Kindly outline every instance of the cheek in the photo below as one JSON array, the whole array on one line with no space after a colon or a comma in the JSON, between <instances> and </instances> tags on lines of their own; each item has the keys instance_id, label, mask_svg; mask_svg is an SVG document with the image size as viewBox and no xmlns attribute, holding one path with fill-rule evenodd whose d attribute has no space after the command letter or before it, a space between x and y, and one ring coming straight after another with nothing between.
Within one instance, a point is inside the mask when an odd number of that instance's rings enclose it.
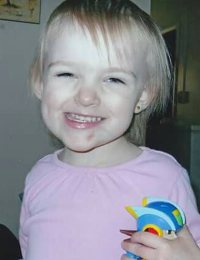
<instances>
[{"instance_id":1,"label":"cheek","mask_svg":"<svg viewBox=\"0 0 200 260\"><path fill-rule=\"evenodd\" d=\"M42 106L45 107L49 108L49 109L53 108L60 107L63 103L65 99L64 94L62 91L56 91L56 89L54 88L46 88L43 93L42 100L41 99L42 103Z\"/></svg>"},{"instance_id":2,"label":"cheek","mask_svg":"<svg viewBox=\"0 0 200 260\"><path fill-rule=\"evenodd\" d=\"M117 98L116 96L111 98L108 103L109 103L110 112L111 110L113 115L117 120L121 120L123 122L127 122L128 124L128 121L132 120L132 119L134 112L136 101L137 98L133 95L135 94L130 91L128 94L124 95L117 95Z\"/></svg>"},{"instance_id":3,"label":"cheek","mask_svg":"<svg viewBox=\"0 0 200 260\"><path fill-rule=\"evenodd\" d=\"M124 105L121 109L121 117L124 123L127 122L125 123L129 125L131 122L133 117L134 111L134 105L132 104L133 105L129 104Z\"/></svg>"},{"instance_id":4,"label":"cheek","mask_svg":"<svg viewBox=\"0 0 200 260\"><path fill-rule=\"evenodd\" d=\"M123 100L123 102L121 102L120 110L122 115L125 115L126 113L127 117L132 117L132 116L134 112L134 111L137 101L136 101L137 99L131 92L130 95Z\"/></svg>"},{"instance_id":5,"label":"cheek","mask_svg":"<svg viewBox=\"0 0 200 260\"><path fill-rule=\"evenodd\" d=\"M134 103L132 102L122 102L120 106L116 107L118 108L114 110L114 117L116 121L114 122L117 123L117 128L120 130L118 131L123 131L123 132L127 130L130 125L131 124L134 113Z\"/></svg>"},{"instance_id":6,"label":"cheek","mask_svg":"<svg viewBox=\"0 0 200 260\"><path fill-rule=\"evenodd\" d=\"M134 115L135 107L137 103L136 99L132 98L133 99L129 99L124 103L124 107L123 105L121 109L122 118L124 119L122 119L125 124L129 127L129 126L131 123Z\"/></svg>"},{"instance_id":7,"label":"cheek","mask_svg":"<svg viewBox=\"0 0 200 260\"><path fill-rule=\"evenodd\" d=\"M48 125L51 120L55 120L55 117L57 117L58 113L60 110L60 109L62 102L59 96L50 91L45 91L43 94L41 102L41 110L42 116L46 124Z\"/></svg>"}]
</instances>

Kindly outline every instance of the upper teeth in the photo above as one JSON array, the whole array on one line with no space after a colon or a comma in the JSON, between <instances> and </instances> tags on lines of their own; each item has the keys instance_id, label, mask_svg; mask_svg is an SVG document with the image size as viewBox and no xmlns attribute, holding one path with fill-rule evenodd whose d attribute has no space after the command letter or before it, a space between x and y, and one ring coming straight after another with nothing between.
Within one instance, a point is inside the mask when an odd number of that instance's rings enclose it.
<instances>
[{"instance_id":1,"label":"upper teeth","mask_svg":"<svg viewBox=\"0 0 200 260\"><path fill-rule=\"evenodd\" d=\"M79 122L84 122L82 123L87 122L97 122L101 121L102 118L100 117L98 117L84 116L70 113L69 115L68 113L66 114L68 119L73 120Z\"/></svg>"}]
</instances>

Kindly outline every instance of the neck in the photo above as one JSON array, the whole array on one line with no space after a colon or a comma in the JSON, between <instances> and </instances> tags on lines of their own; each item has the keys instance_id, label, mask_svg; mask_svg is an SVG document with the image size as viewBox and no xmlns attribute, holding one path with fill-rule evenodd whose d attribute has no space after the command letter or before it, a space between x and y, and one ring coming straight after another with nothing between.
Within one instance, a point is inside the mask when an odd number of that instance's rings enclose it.
<instances>
[{"instance_id":1,"label":"neck","mask_svg":"<svg viewBox=\"0 0 200 260\"><path fill-rule=\"evenodd\" d=\"M66 147L65 147L63 151L60 155L59 157L62 161L76 166L99 167L107 167L117 165L133 159L140 155L141 151L141 149L134 145L130 143L123 137L120 138L110 143L96 148L90 151L84 152L78 152L70 150Z\"/></svg>"}]
</instances>

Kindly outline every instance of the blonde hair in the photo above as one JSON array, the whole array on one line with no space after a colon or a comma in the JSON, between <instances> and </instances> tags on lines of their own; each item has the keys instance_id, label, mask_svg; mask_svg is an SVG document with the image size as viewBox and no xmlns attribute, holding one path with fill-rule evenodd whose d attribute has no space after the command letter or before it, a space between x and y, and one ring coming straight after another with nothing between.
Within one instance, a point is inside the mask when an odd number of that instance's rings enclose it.
<instances>
[{"instance_id":1,"label":"blonde hair","mask_svg":"<svg viewBox=\"0 0 200 260\"><path fill-rule=\"evenodd\" d=\"M30 77L31 85L34 86L41 83L43 74L45 54L46 49L45 48L49 32L59 32L67 26L67 23L78 24L81 29L89 31L90 35L97 45L98 43L98 32L100 31L107 45L109 36L113 41L113 46L119 52L117 44L118 40L125 43L123 45L127 44L123 38L124 35L131 37L135 34L139 42L146 42L148 47L148 53L145 66L148 66L149 78L144 87L151 98L151 101L148 107L140 113L134 115L132 122L126 134L127 138L136 145L143 145L145 141L146 124L151 114L156 111L161 111L165 108L169 95L170 84L171 78L170 61L167 49L161 33L158 27L154 22L151 17L129 0L67 0L60 4L52 13L47 23L46 29L42 38L37 55L33 63ZM138 44L132 48L139 48L134 51L140 51L140 44ZM122 52L125 50L119 50Z\"/></svg>"}]
</instances>

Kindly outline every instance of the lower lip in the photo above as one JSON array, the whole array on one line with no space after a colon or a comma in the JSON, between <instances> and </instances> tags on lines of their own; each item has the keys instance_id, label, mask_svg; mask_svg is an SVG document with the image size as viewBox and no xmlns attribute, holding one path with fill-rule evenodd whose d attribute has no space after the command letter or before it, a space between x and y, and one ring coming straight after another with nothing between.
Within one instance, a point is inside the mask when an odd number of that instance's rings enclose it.
<instances>
[{"instance_id":1,"label":"lower lip","mask_svg":"<svg viewBox=\"0 0 200 260\"><path fill-rule=\"evenodd\" d=\"M65 117L65 120L66 124L72 128L77 129L90 129L95 127L99 125L102 121L103 120L96 122L79 122L69 119Z\"/></svg>"}]
</instances>

